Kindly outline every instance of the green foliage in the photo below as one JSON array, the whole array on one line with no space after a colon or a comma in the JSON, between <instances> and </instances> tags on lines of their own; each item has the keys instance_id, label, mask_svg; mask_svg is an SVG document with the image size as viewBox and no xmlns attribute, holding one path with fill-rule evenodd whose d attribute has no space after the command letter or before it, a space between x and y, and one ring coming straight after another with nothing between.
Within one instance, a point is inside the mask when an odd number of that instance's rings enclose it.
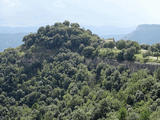
<instances>
[{"instance_id":1,"label":"green foliage","mask_svg":"<svg viewBox=\"0 0 160 120\"><path fill-rule=\"evenodd\" d=\"M115 42L111 41L107 42L104 43L104 48L114 48L115 46Z\"/></svg>"},{"instance_id":2,"label":"green foliage","mask_svg":"<svg viewBox=\"0 0 160 120\"><path fill-rule=\"evenodd\" d=\"M156 79L160 80L160 68L155 71L155 75Z\"/></svg>"},{"instance_id":3,"label":"green foliage","mask_svg":"<svg viewBox=\"0 0 160 120\"><path fill-rule=\"evenodd\" d=\"M116 47L121 50L122 49L126 48L126 42L123 40L121 40L116 43Z\"/></svg>"},{"instance_id":4,"label":"green foliage","mask_svg":"<svg viewBox=\"0 0 160 120\"><path fill-rule=\"evenodd\" d=\"M136 48L134 47L130 47L132 48L128 48L125 52L124 55L124 59L131 61L135 60L135 56L134 55L136 52Z\"/></svg>"},{"instance_id":5,"label":"green foliage","mask_svg":"<svg viewBox=\"0 0 160 120\"><path fill-rule=\"evenodd\" d=\"M85 47L83 51L84 56L87 57L92 57L94 49L93 47Z\"/></svg>"},{"instance_id":6,"label":"green foliage","mask_svg":"<svg viewBox=\"0 0 160 120\"><path fill-rule=\"evenodd\" d=\"M160 100L159 101L160 95L160 70L152 71L145 70L133 71L129 68L123 65L118 66L119 64L118 60L122 62L125 60L135 62L135 55L140 54L140 45L133 41L126 41L122 40L115 42L105 42L100 38L89 30L82 29L77 23L71 23L67 20L62 23L56 23L52 26L40 27L36 33L25 36L23 40L24 44L18 48L14 49L10 48L1 53L0 54L0 120L73 120L118 120L118 118L121 120L135 120L139 119L144 120L148 120L152 118L156 119L159 114ZM151 54L152 55L159 50L159 44L149 47L143 46L144 49L152 49ZM107 64L107 62L114 62L117 64ZM148 107L150 111L146 110ZM125 108L121 106L126 106Z\"/></svg>"},{"instance_id":7,"label":"green foliage","mask_svg":"<svg viewBox=\"0 0 160 120\"><path fill-rule=\"evenodd\" d=\"M149 110L145 110L141 112L140 116L140 120L150 120L149 115L150 117L150 113Z\"/></svg>"},{"instance_id":8,"label":"green foliage","mask_svg":"<svg viewBox=\"0 0 160 120\"><path fill-rule=\"evenodd\" d=\"M126 120L127 115L127 111L125 107L122 107L119 111L119 120Z\"/></svg>"},{"instance_id":9,"label":"green foliage","mask_svg":"<svg viewBox=\"0 0 160 120\"><path fill-rule=\"evenodd\" d=\"M79 110L75 110L72 115L72 119L75 120L87 120L88 119L86 113L81 109L77 109Z\"/></svg>"}]
</instances>

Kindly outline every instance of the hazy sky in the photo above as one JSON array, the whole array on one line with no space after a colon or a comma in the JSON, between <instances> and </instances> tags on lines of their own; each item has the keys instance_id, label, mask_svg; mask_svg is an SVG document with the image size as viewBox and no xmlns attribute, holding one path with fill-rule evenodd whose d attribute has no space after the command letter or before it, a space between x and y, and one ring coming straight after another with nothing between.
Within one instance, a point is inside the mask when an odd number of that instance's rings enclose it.
<instances>
[{"instance_id":1,"label":"hazy sky","mask_svg":"<svg viewBox=\"0 0 160 120\"><path fill-rule=\"evenodd\" d=\"M73 22L77 22L81 24L81 25L85 25L102 26L102 25L109 26L114 26L125 27L134 26L140 24L160 24L160 17L159 13L160 9L160 0L0 0L0 26L36 26L48 24L52 24L55 22L60 21L69 20Z\"/></svg>"}]
</instances>

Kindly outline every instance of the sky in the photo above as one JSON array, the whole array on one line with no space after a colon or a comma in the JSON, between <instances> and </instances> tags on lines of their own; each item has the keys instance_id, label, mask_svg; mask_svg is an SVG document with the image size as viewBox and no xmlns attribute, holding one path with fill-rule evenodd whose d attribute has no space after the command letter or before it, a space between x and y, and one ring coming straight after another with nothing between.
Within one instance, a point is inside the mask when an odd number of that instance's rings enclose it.
<instances>
[{"instance_id":1,"label":"sky","mask_svg":"<svg viewBox=\"0 0 160 120\"><path fill-rule=\"evenodd\" d=\"M68 20L72 22L77 22L82 25L93 26L107 26L128 27L135 26L141 24L160 24L160 15L158 14L160 10L160 0L0 0L0 26L38 26L42 25L53 24L56 22L61 22L65 20Z\"/></svg>"}]
</instances>

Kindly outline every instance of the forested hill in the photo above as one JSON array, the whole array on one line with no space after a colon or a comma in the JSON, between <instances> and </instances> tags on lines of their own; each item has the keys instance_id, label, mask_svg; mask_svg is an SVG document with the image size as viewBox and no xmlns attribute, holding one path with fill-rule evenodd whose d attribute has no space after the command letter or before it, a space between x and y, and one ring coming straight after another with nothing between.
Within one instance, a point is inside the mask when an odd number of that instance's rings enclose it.
<instances>
[{"instance_id":1,"label":"forested hill","mask_svg":"<svg viewBox=\"0 0 160 120\"><path fill-rule=\"evenodd\" d=\"M40 27L36 33L29 34L23 38L23 44L17 48L13 49L10 48L0 53L0 120L47 120L158 120L160 116L160 68L154 71L150 71L147 69L140 69L134 72L122 65L113 66L103 61L104 59L111 60L115 60L119 62L128 61L133 62L152 63L159 63L160 44L151 45L140 45L136 42L132 41L125 41L123 40L116 42L112 39L108 40L104 40L94 34L89 30L82 29L77 23L71 23L67 20L62 23L56 23L52 26Z\"/></svg>"}]
</instances>

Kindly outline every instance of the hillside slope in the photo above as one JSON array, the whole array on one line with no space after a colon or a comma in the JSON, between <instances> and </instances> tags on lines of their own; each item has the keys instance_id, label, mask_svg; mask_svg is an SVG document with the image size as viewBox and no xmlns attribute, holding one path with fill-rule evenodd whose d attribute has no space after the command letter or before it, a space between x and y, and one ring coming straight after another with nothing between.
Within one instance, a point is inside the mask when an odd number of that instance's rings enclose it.
<instances>
[{"instance_id":1,"label":"hillside slope","mask_svg":"<svg viewBox=\"0 0 160 120\"><path fill-rule=\"evenodd\" d=\"M128 68L121 65L112 65L105 62L105 59L118 61L120 62L125 60L130 61L130 63L134 62L134 54L139 53L140 48L139 44L133 41L122 41L118 42L112 41L105 41L95 35L89 30L82 29L77 23L71 23L68 21L61 23L56 23L52 26L40 27L36 33L29 34L23 38L24 44L15 49L7 49L3 52L0 53L0 120L7 120L13 119L20 120L127 120L158 120L160 116L160 68L154 71L150 71L146 69L139 69L133 72Z\"/></svg>"}]
</instances>

